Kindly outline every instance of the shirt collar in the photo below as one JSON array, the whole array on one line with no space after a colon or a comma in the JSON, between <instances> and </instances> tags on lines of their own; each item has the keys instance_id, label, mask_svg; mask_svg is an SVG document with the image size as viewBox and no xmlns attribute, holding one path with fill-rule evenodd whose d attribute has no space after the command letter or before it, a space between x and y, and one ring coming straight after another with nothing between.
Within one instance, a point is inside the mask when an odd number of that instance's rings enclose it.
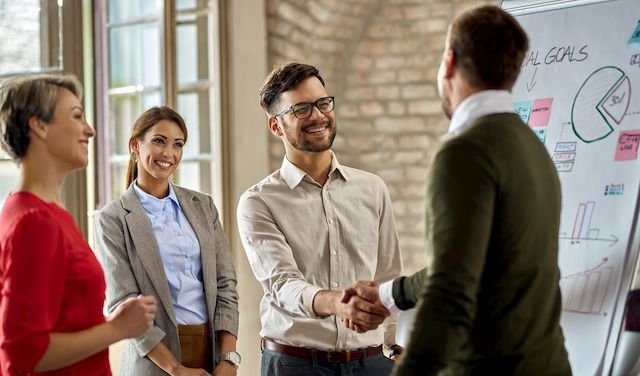
<instances>
[{"instance_id":1,"label":"shirt collar","mask_svg":"<svg viewBox=\"0 0 640 376\"><path fill-rule=\"evenodd\" d=\"M298 186L305 176L308 176L307 173L289 161L285 155L280 171L282 177L290 188L293 189ZM344 167L339 162L333 151L330 150L331 156L331 165L329 173L330 178L336 170L344 180L348 182L348 174Z\"/></svg>"},{"instance_id":2,"label":"shirt collar","mask_svg":"<svg viewBox=\"0 0 640 376\"><path fill-rule=\"evenodd\" d=\"M469 124L473 121L484 116L497 113L505 113L514 112L513 107L512 96L510 92L505 90L485 90L473 94L463 100L456 109L452 116L448 133L451 134L458 134Z\"/></svg>"},{"instance_id":3,"label":"shirt collar","mask_svg":"<svg viewBox=\"0 0 640 376\"><path fill-rule=\"evenodd\" d=\"M155 215L159 215L162 211L164 206L168 199L175 204L175 206L180 210L180 205L178 200L174 189L172 184L169 184L169 195L163 198L158 198L144 191L136 185L137 178L132 184L140 202L145 210L150 213Z\"/></svg>"}]
</instances>

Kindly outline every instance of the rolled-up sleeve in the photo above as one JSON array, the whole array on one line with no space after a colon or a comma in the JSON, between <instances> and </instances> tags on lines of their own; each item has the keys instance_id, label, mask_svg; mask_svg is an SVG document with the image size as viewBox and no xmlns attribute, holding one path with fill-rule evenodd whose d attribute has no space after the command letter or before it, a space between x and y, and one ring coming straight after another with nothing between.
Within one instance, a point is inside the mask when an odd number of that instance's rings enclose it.
<instances>
[{"instance_id":1,"label":"rolled-up sleeve","mask_svg":"<svg viewBox=\"0 0 640 376\"><path fill-rule=\"evenodd\" d=\"M291 249L283 233L276 222L267 203L253 192L244 192L239 201L237 211L238 230L251 267L264 292L269 295L277 306L294 316L316 318L313 308L313 298L322 289L306 281L295 260Z\"/></svg>"},{"instance_id":2,"label":"rolled-up sleeve","mask_svg":"<svg viewBox=\"0 0 640 376\"><path fill-rule=\"evenodd\" d=\"M3 245L1 265L2 283L0 294L0 350L3 354L2 359L10 363L8 368L21 373L31 373L48 348L52 330L58 319L63 297L67 257L61 228L54 219L35 211L24 214L17 222L11 234Z\"/></svg>"}]
</instances>

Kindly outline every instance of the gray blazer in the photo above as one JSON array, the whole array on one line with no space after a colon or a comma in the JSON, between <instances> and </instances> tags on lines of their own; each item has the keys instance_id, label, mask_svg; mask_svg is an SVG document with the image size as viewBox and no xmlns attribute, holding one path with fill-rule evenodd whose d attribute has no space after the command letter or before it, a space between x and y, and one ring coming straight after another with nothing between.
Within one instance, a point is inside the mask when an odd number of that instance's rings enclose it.
<instances>
[{"instance_id":1,"label":"gray blazer","mask_svg":"<svg viewBox=\"0 0 640 376\"><path fill-rule=\"evenodd\" d=\"M159 343L163 342L179 362L181 353L176 320L166 274L150 222L132 186L120 197L107 205L97 214L95 221L96 249L106 275L107 285L107 306L110 313L126 298L141 294L155 296L158 306L154 326L142 336L125 342L121 375L141 375L150 376L167 374L145 355ZM227 331L236 336L238 329L238 297L236 287L236 277L228 244L220 224L217 210L210 196L173 185L179 202L200 243L203 274L203 280L214 352L211 357L217 362L217 331Z\"/></svg>"}]
</instances>

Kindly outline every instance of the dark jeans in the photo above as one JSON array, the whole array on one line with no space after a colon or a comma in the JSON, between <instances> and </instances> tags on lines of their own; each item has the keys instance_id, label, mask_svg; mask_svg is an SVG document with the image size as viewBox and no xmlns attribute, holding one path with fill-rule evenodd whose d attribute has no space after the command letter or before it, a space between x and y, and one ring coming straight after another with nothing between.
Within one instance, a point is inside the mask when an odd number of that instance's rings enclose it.
<instances>
[{"instance_id":1,"label":"dark jeans","mask_svg":"<svg viewBox=\"0 0 640 376\"><path fill-rule=\"evenodd\" d=\"M395 362L380 354L370 357L364 357L358 360L349 362L335 363L313 359L309 359L292 356L264 349L262 354L261 371L262 376L389 376Z\"/></svg>"}]
</instances>

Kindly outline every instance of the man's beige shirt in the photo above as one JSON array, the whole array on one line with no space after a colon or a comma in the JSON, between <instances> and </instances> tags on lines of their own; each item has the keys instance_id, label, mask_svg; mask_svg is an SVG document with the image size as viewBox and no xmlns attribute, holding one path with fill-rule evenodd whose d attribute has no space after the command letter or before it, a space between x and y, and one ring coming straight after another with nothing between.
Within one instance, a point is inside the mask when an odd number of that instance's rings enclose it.
<instances>
[{"instance_id":1,"label":"man's beige shirt","mask_svg":"<svg viewBox=\"0 0 640 376\"><path fill-rule=\"evenodd\" d=\"M332 153L332 162L327 181L322 187L303 171L284 158L282 167L245 192L240 198L237 210L239 232L250 264L264 292L260 312L262 327L260 335L283 344L324 350L355 349L384 343L388 345L395 343L395 320L391 318L377 330L359 334L348 329L335 316L319 317L314 314L312 305L315 294L321 290L339 290L359 280L387 281L402 274L402 263L390 198L384 182L374 174L340 165Z\"/></svg>"}]
</instances>

